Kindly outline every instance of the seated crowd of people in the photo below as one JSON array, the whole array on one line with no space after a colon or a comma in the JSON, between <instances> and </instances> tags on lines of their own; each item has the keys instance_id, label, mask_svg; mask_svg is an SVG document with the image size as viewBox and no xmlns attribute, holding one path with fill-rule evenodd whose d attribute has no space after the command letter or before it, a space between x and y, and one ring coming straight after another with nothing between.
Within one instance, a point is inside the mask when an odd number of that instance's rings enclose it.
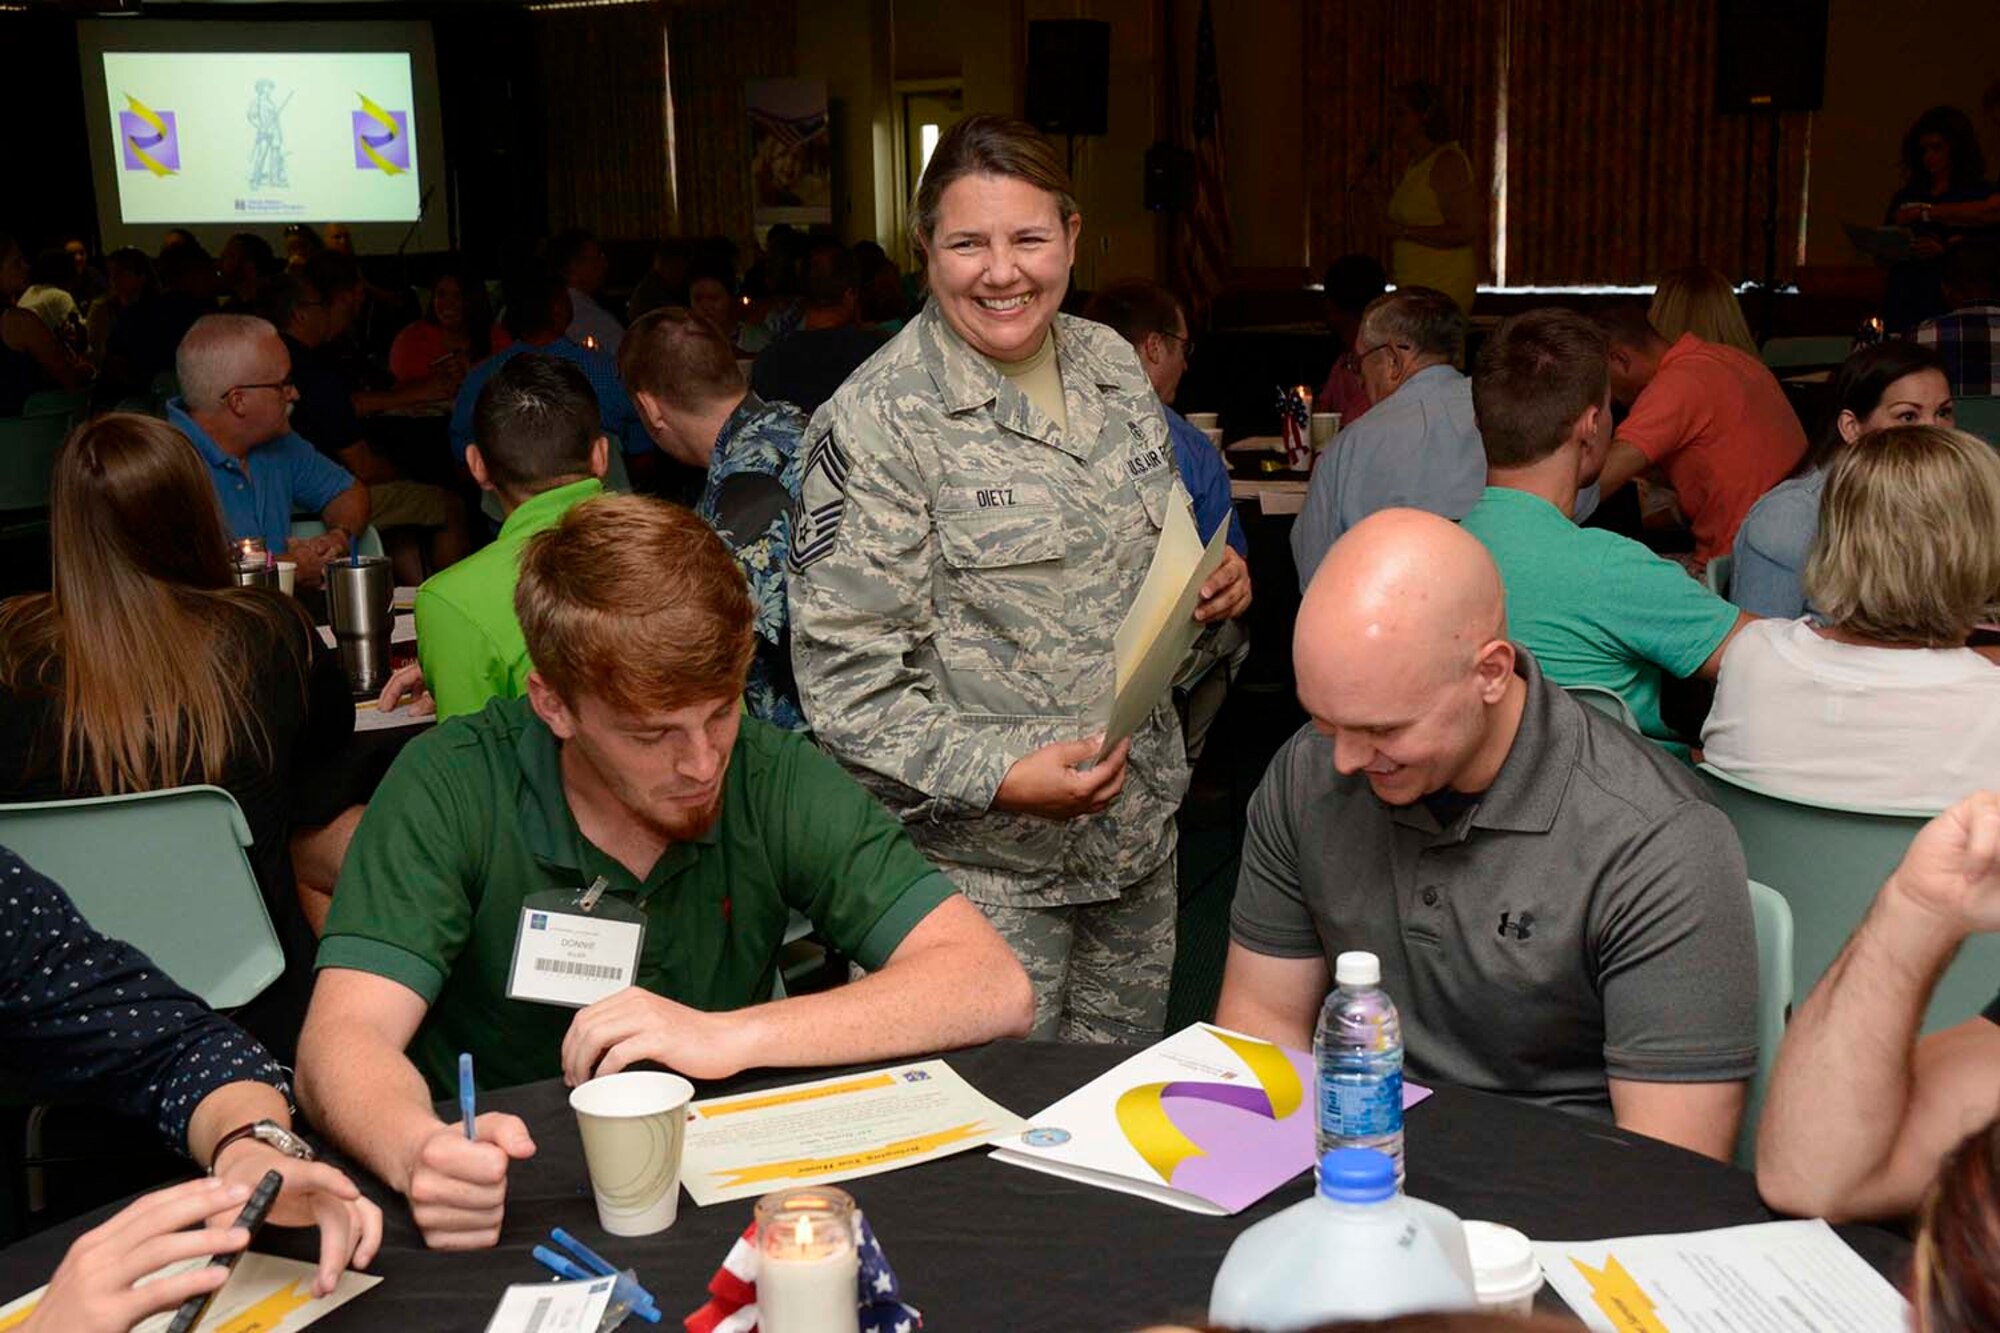
<instances>
[{"instance_id":1,"label":"seated crowd of people","mask_svg":"<svg viewBox=\"0 0 2000 1333\"><path fill-rule=\"evenodd\" d=\"M0 235L0 414L39 388L99 388L55 461L50 500L53 587L0 604L0 785L10 802L214 782L237 798L287 968L281 982L228 1020L206 1012L128 946L96 938L57 886L0 849L11 914L32 902L47 929L9 931L0 1000L4 1058L138 1114L215 1178L145 1198L78 1243L29 1329L71 1328L63 1310L110 1309L121 1328L216 1282L209 1269L135 1289L123 1252L234 1208L267 1166L288 1177L277 1221L321 1229L320 1290L378 1247L382 1214L293 1132L292 1093L316 1133L405 1199L428 1245L479 1248L500 1241L510 1167L537 1150L520 1119L439 1120L464 1051L492 1087L658 1064L695 1078L902 1057L1005 1038L1142 1043L1162 1036L1176 947L1176 818L1226 686L1248 654L1249 543L1217 448L1173 408L1193 344L1181 303L1150 279L1111 283L1065 313L1082 218L1057 152L1022 122L976 114L940 138L911 210L924 261L920 304L878 248L781 232L746 281L725 244L666 242L620 312L597 239L569 231L499 285L454 261L405 322L344 246L296 228L283 258L246 233L213 261L185 234L156 258L120 250L86 302L79 256L32 264ZM1944 1227L1998 1148L2000 1005L1919 1041L1932 985L1966 939L2000 925L2000 670L1976 637L2000 606L2000 456L1952 426L1953 366L1921 338L1859 349L1840 369L1825 433L1809 438L1706 268L1678 271L1654 304L1515 314L1470 359L1460 303L1343 260L1328 277L1328 317L1352 339L1320 395L1349 419L1315 469L1290 543L1303 599L1289 651L1307 723L1278 750L1249 804L1217 1023L1307 1049L1338 952L1371 949L1402 1011L1410 1076L1531 1101L1728 1160L1759 1063L1756 944L1742 848L1690 763L1698 757L1780 794L1934 814L1792 1021L1760 1123L1758 1182L1776 1209L1837 1218L1911 1215ZM357 705L300 600L232 580L238 542L284 552L307 590L372 527L416 591L417 654L378 702L436 711L371 793L330 781ZM1184 512L1205 540L1227 525L1228 556L1199 589L1195 650L1130 735L1104 745L1118 631L1170 519ZM524 914L588 883L646 929L643 950L607 960L623 987L578 1008L524 990L510 963ZM781 943L795 912L856 972L844 985L772 1001ZM450 404L428 480L385 447L384 416ZM122 1037L92 999L115 986L158 1012L157 1040ZM1642 493L1636 534L1587 523L1629 487ZM216 1227L179 1242L188 1256L248 1243ZM1675 559L1638 538L1678 523L1693 549ZM1615 695L1629 721L1581 703L1572 687ZM132 401L172 374L158 416Z\"/></svg>"}]
</instances>

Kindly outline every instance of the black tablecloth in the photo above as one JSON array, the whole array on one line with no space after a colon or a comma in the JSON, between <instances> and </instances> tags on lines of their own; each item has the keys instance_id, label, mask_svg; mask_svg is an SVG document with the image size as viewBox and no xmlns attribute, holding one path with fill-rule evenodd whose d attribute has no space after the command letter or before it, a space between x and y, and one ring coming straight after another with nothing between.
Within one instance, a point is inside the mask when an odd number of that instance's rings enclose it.
<instances>
[{"instance_id":1,"label":"black tablecloth","mask_svg":"<svg viewBox=\"0 0 2000 1333\"><path fill-rule=\"evenodd\" d=\"M996 1163L980 1151L850 1183L929 1330L1130 1330L1162 1319L1199 1319L1224 1252L1244 1227L1306 1196L1305 1175L1241 1216L1214 1219ZM1672 1147L1565 1115L1475 1093L1443 1089L1407 1117L1408 1189L1465 1217L1503 1221L1538 1239L1582 1239L1656 1231L1684 1231L1769 1220L1749 1175ZM507 1221L499 1248L467 1255L424 1251L403 1205L366 1184L388 1213L385 1246L374 1267L383 1284L315 1326L329 1333L361 1329L482 1330L505 1284L545 1280L529 1252L555 1225L568 1228L615 1262L635 1266L673 1325L705 1299L705 1284L751 1216L750 1200L697 1209L684 1196L677 1225L658 1237L621 1241L599 1232L575 1126L560 1083L549 1082L482 1097L480 1109L519 1113L537 1138L538 1154L512 1168ZM1018 1113L1028 1116L1115 1064L1127 1051L1104 1047L1003 1043L946 1057L971 1084ZM0 1252L0 1296L23 1292L46 1280L68 1243L96 1219L88 1217ZM1909 1246L1885 1230L1842 1227L1842 1233L1873 1265L1896 1278ZM309 1257L301 1235L271 1230L259 1238L259 1250ZM800 1080L804 1074L733 1080L727 1091Z\"/></svg>"}]
</instances>

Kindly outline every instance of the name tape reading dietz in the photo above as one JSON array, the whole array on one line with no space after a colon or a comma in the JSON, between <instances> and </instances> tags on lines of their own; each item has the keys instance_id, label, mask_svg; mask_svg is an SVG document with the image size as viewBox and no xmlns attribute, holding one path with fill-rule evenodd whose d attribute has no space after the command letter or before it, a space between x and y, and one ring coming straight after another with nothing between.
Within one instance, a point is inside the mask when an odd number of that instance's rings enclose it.
<instances>
[{"instance_id":1,"label":"name tape reading dietz","mask_svg":"<svg viewBox=\"0 0 2000 1333\"><path fill-rule=\"evenodd\" d=\"M979 488L975 493L977 505L981 508L1003 507L1016 505L1015 490L1013 486Z\"/></svg>"},{"instance_id":2,"label":"name tape reading dietz","mask_svg":"<svg viewBox=\"0 0 2000 1333\"><path fill-rule=\"evenodd\" d=\"M618 967L570 960L543 957L534 959L534 969L539 972L601 980L612 980L623 976L623 970Z\"/></svg>"}]
</instances>

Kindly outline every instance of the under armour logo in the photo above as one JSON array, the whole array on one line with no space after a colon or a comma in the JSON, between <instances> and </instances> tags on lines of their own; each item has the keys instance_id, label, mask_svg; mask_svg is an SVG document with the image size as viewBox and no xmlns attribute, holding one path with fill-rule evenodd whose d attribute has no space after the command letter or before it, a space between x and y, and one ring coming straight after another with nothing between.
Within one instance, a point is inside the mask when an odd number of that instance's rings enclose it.
<instances>
[{"instance_id":1,"label":"under armour logo","mask_svg":"<svg viewBox=\"0 0 2000 1333\"><path fill-rule=\"evenodd\" d=\"M1534 918L1532 913L1524 912L1519 914L1517 919L1512 912L1502 912L1496 933L1504 937L1511 935L1514 939L1524 941L1531 937Z\"/></svg>"}]
</instances>

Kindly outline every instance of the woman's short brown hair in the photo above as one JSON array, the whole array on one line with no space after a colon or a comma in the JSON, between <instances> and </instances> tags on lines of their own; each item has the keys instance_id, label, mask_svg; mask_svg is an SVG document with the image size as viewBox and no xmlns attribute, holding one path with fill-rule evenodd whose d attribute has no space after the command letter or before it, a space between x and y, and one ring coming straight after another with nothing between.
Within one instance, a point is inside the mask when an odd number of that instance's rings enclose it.
<instances>
[{"instance_id":1,"label":"woman's short brown hair","mask_svg":"<svg viewBox=\"0 0 2000 1333\"><path fill-rule=\"evenodd\" d=\"M1836 453L1828 466L1817 535L1803 577L1808 598L1831 623L1877 641L1926 646L1960 645L1976 624L1990 616L2000 598L2000 457L1978 437L1944 427L1907 424L1870 432Z\"/></svg>"},{"instance_id":2,"label":"woman's short brown hair","mask_svg":"<svg viewBox=\"0 0 2000 1333\"><path fill-rule=\"evenodd\" d=\"M1078 212L1073 185L1053 146L1027 121L990 113L976 113L958 122L942 134L916 190L911 212L911 231L916 244L927 249L938 220L942 196L952 183L968 175L998 175L1022 180L1052 195L1064 223Z\"/></svg>"},{"instance_id":3,"label":"woman's short brown hair","mask_svg":"<svg viewBox=\"0 0 2000 1333\"><path fill-rule=\"evenodd\" d=\"M532 537L523 552L514 603L533 668L567 705L588 694L618 713L647 716L741 694L753 650L753 607L743 575L722 539L689 509L636 495L605 495L572 507L556 526Z\"/></svg>"}]
</instances>

